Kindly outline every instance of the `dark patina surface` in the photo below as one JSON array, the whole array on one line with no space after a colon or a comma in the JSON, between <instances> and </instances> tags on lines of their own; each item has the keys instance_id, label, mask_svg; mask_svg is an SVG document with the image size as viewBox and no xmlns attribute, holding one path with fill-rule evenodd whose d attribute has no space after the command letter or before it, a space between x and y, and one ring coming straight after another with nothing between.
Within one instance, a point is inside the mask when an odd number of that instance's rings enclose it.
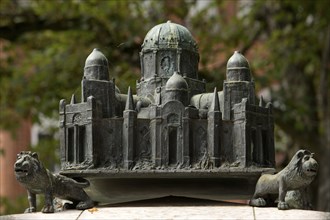
<instances>
[{"instance_id":1,"label":"dark patina surface","mask_svg":"<svg viewBox=\"0 0 330 220\"><path fill-rule=\"evenodd\" d=\"M73 94L70 104L61 99L59 108L61 156L61 173L66 176L84 178L90 182L90 187L85 189L88 194L95 202L112 203L173 195L212 199L242 199L251 197L256 182L262 172L274 172L274 126L271 102L266 104L262 99L258 102L255 93L255 88L248 61L241 53L235 52L227 63L226 79L223 84L223 91L206 92L206 82L198 77L199 54L197 44L186 27L170 22L154 26L145 37L140 54L141 66L141 77L136 84L136 96L129 87L126 94L120 92L115 84L115 80L109 77L108 60L97 48L86 59L82 83L82 98L78 102Z\"/></svg>"},{"instance_id":2,"label":"dark patina surface","mask_svg":"<svg viewBox=\"0 0 330 220\"><path fill-rule=\"evenodd\" d=\"M308 197L307 188L314 179L317 173L318 169L318 163L313 159L313 154L307 150L298 150L289 163L283 170L276 174L272 175L266 174L261 176L258 180L253 198L250 201L250 205L259 207L271 205L274 201L278 199L278 209L285 210L291 208L312 209L312 206L310 202ZM289 191L288 197L286 196Z\"/></svg>"},{"instance_id":3,"label":"dark patina surface","mask_svg":"<svg viewBox=\"0 0 330 220\"><path fill-rule=\"evenodd\" d=\"M94 203L84 191L83 188L89 186L89 182L78 182L73 179L67 177L62 175L57 174L53 174L47 169L43 165L39 160L37 153L33 152L24 151L17 154L17 159L14 165L15 175L17 180L26 188L28 193L29 207L24 211L28 213L37 211L36 203L36 194L44 194L45 200L45 204L41 211L44 213L54 213L54 208L53 200L55 196L56 197L72 201L75 208L82 210L93 207Z\"/></svg>"}]
</instances>

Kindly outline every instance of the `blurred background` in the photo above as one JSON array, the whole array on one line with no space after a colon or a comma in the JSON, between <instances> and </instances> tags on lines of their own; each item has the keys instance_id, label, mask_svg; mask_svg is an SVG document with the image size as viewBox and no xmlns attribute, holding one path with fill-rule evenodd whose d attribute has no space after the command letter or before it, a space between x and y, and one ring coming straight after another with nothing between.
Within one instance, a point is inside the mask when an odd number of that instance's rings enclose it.
<instances>
[{"instance_id":1,"label":"blurred background","mask_svg":"<svg viewBox=\"0 0 330 220\"><path fill-rule=\"evenodd\" d=\"M276 158L277 169L283 168L298 149L303 148L314 152L320 168L317 178L312 184L310 191L315 210L330 211L330 114L329 110L330 60L330 23L329 2L325 0L306 1L292 0L162 0L135 1L95 0L0 0L0 7L0 199L0 214L21 213L28 205L26 191L19 185L14 176L13 167L17 154L22 150L31 150L39 153L39 157L46 167L55 172L59 170L59 145L57 133L58 119L58 106L60 99L70 100L71 94L80 95L80 85L85 60L92 50L97 47L107 56L110 66L110 77L116 78L116 84L121 91L126 91L129 85L135 89L135 83L140 77L140 68L139 53L145 34L154 26L167 20L184 25L188 28L198 43L200 56L199 75L208 82L209 92L215 85L220 91L225 77L226 62L235 50L239 50L249 60L258 96L262 95L266 102L272 101L274 105L275 122Z\"/></svg>"}]
</instances>

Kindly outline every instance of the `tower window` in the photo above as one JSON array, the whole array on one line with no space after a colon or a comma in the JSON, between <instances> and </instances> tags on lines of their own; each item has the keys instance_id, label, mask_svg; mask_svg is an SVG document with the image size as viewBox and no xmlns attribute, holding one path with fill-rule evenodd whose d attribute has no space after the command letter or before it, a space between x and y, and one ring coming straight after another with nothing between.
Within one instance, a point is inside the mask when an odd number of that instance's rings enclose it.
<instances>
[{"instance_id":1,"label":"tower window","mask_svg":"<svg viewBox=\"0 0 330 220\"><path fill-rule=\"evenodd\" d=\"M168 132L169 140L168 144L169 150L169 164L176 164L177 162L177 127L170 126L168 130L169 134Z\"/></svg>"},{"instance_id":2,"label":"tower window","mask_svg":"<svg viewBox=\"0 0 330 220\"><path fill-rule=\"evenodd\" d=\"M67 139L66 147L67 153L66 151L67 156L66 154L67 161L72 163L73 161L74 163L74 147L75 149L74 144L74 129L73 127L69 127L68 129L67 127L67 136L68 134Z\"/></svg>"},{"instance_id":3,"label":"tower window","mask_svg":"<svg viewBox=\"0 0 330 220\"><path fill-rule=\"evenodd\" d=\"M268 147L268 139L267 130L262 130L262 146L264 155L263 156L264 159L263 162L264 165L270 164L269 152Z\"/></svg>"},{"instance_id":4,"label":"tower window","mask_svg":"<svg viewBox=\"0 0 330 220\"><path fill-rule=\"evenodd\" d=\"M77 146L78 154L78 162L80 163L84 161L85 157L85 126L79 126L78 131L78 136L77 140L78 140Z\"/></svg>"}]
</instances>

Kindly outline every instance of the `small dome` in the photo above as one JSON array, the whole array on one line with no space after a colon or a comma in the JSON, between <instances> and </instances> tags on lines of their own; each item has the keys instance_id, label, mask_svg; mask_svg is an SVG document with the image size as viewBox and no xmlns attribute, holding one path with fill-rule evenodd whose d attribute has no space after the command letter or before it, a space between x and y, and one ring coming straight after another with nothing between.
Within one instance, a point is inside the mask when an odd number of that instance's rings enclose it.
<instances>
[{"instance_id":1,"label":"small dome","mask_svg":"<svg viewBox=\"0 0 330 220\"><path fill-rule=\"evenodd\" d=\"M247 60L239 51L235 51L233 55L230 58L227 63L227 70L230 69L250 69L249 64Z\"/></svg>"},{"instance_id":2,"label":"small dome","mask_svg":"<svg viewBox=\"0 0 330 220\"><path fill-rule=\"evenodd\" d=\"M108 64L108 60L107 59L104 55L99 49L95 48L92 52L87 58L85 62L84 73L84 77L85 79L104 80L109 80Z\"/></svg>"},{"instance_id":3,"label":"small dome","mask_svg":"<svg viewBox=\"0 0 330 220\"><path fill-rule=\"evenodd\" d=\"M247 60L240 52L236 51L235 51L233 55L230 58L227 63L227 80L232 81L250 81L251 79L249 62Z\"/></svg>"},{"instance_id":4,"label":"small dome","mask_svg":"<svg viewBox=\"0 0 330 220\"><path fill-rule=\"evenodd\" d=\"M180 48L184 49L198 53L198 49L197 44L193 38L191 34L187 28L181 25L168 21L168 22L157 25L150 30L147 34L142 45L142 50L146 50L150 49L161 48L167 49L168 48Z\"/></svg>"},{"instance_id":5,"label":"small dome","mask_svg":"<svg viewBox=\"0 0 330 220\"><path fill-rule=\"evenodd\" d=\"M85 69L86 67L95 66L103 66L108 67L108 61L107 59L101 51L97 48L94 48L92 52L87 58L85 62Z\"/></svg>"},{"instance_id":6,"label":"small dome","mask_svg":"<svg viewBox=\"0 0 330 220\"><path fill-rule=\"evenodd\" d=\"M166 90L188 90L188 85L186 81L178 72L174 72L174 73L168 80L165 87Z\"/></svg>"}]
</instances>

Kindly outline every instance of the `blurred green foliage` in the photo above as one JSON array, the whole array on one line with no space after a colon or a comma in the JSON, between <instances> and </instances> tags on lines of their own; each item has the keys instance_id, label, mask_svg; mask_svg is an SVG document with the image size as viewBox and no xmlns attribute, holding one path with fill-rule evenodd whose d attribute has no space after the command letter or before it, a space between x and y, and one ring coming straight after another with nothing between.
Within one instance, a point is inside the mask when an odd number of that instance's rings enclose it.
<instances>
[{"instance_id":1,"label":"blurred green foliage","mask_svg":"<svg viewBox=\"0 0 330 220\"><path fill-rule=\"evenodd\" d=\"M26 207L27 209L28 205L27 195L22 195L13 200L11 200L5 197L0 197L1 209L0 215L6 215L18 213L23 213Z\"/></svg>"},{"instance_id":2,"label":"blurred green foliage","mask_svg":"<svg viewBox=\"0 0 330 220\"><path fill-rule=\"evenodd\" d=\"M39 139L38 143L34 146L31 146L28 150L39 153L38 154L39 159L45 168L49 169L50 171L54 173L58 172L60 163L59 158L59 146L58 139L55 137L58 132L58 128L50 126L51 127L47 127L47 131L43 131L43 133ZM18 213L23 213L25 209L29 207L28 201L28 197L27 193L10 200L6 197L0 197L0 215L6 215ZM37 210L40 211L44 205L44 195L39 194L41 195L37 195ZM1 159L5 159L5 150L1 148L0 155Z\"/></svg>"},{"instance_id":3,"label":"blurred green foliage","mask_svg":"<svg viewBox=\"0 0 330 220\"><path fill-rule=\"evenodd\" d=\"M210 82L209 88L217 86L220 91L225 75L226 62L234 50L240 50L249 60L256 84L257 91L268 89L275 108L275 120L277 127L284 131L291 140L285 148L294 152L299 146L306 146L321 156L317 159L329 165L321 152L329 152L329 108L329 61L330 23L329 2L325 0L308 1L288 0L277 1L267 0L246 1L210 0L119 1L73 0L69 1L61 0L48 1L44 0L1 0L0 5L0 68L1 76L0 80L1 128L14 129L17 121L22 117L31 117L34 122L38 122L40 112L50 118L57 118L59 100L63 98L68 100L74 92L79 97L80 83L83 72L84 61L93 48L98 47L108 58L110 65L110 77L116 78L116 84L123 93L139 79L139 51L145 35L150 28L169 19L187 26L199 44L200 60L200 76ZM55 143L37 149L45 154L55 151ZM323 203L319 201L319 209L329 210L329 195ZM330 178L321 173L319 184L328 184Z\"/></svg>"},{"instance_id":4,"label":"blurred green foliage","mask_svg":"<svg viewBox=\"0 0 330 220\"><path fill-rule=\"evenodd\" d=\"M0 197L1 209L0 215L7 215L19 213L24 213L25 209L29 207L27 196L27 193L26 195L22 195L16 198L11 200L5 197ZM40 212L44 205L44 196L42 195L37 195L37 211Z\"/></svg>"}]
</instances>

